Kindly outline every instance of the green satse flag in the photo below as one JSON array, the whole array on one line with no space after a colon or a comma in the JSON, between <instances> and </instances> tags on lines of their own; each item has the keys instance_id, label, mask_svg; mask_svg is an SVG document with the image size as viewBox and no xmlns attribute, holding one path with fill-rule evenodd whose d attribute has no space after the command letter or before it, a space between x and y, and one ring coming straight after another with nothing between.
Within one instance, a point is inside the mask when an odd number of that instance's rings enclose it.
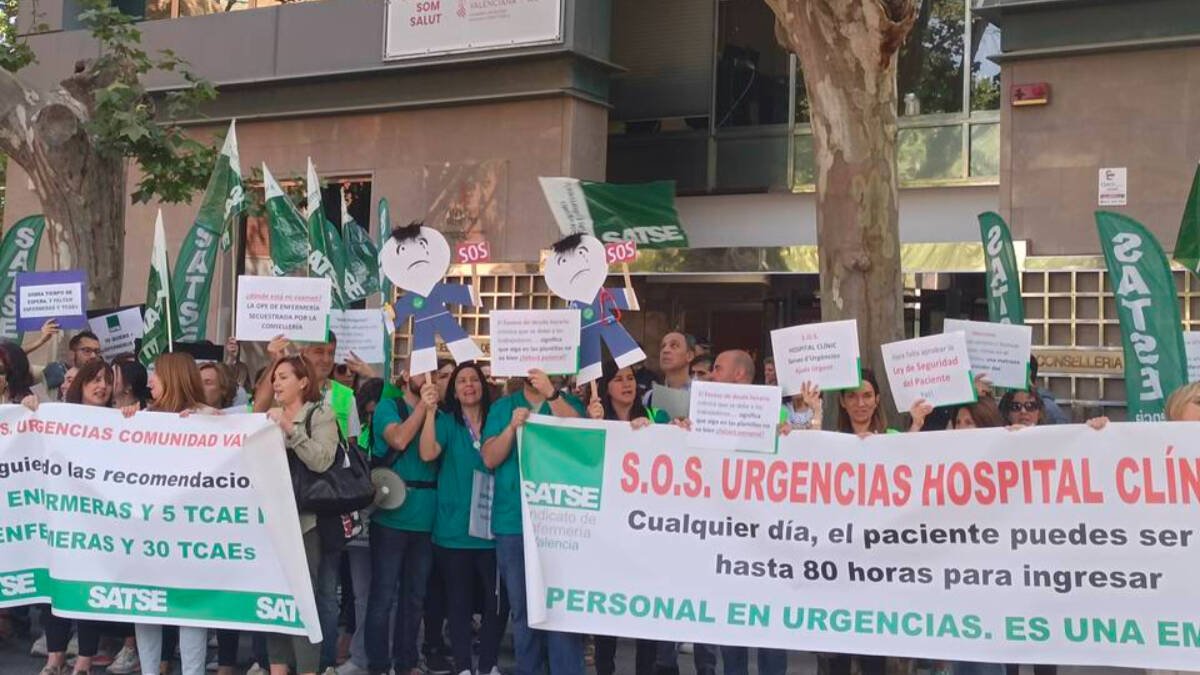
<instances>
[{"instance_id":1,"label":"green satse flag","mask_svg":"<svg viewBox=\"0 0 1200 675\"><path fill-rule=\"evenodd\" d=\"M273 276L287 276L307 263L309 255L309 240L305 220L271 174L264 162L263 167L265 202L268 221Z\"/></svg>"},{"instance_id":2,"label":"green satse flag","mask_svg":"<svg viewBox=\"0 0 1200 675\"><path fill-rule=\"evenodd\" d=\"M227 250L234 224L244 209L244 195L236 135L235 123L231 122L221 151L214 166L193 225L181 245L172 282L175 293L175 316L179 326L179 333L175 338L180 341L193 342L205 340L212 282L216 265L218 238L223 247Z\"/></svg>"},{"instance_id":3,"label":"green satse flag","mask_svg":"<svg viewBox=\"0 0 1200 675\"><path fill-rule=\"evenodd\" d=\"M0 338L21 342L23 335L16 328L16 305L15 278L17 274L34 270L41 238L45 227L45 218L41 214L22 218L10 228L0 243L0 270L4 270L0 277Z\"/></svg>"},{"instance_id":4,"label":"green satse flag","mask_svg":"<svg viewBox=\"0 0 1200 675\"><path fill-rule=\"evenodd\" d=\"M1020 279L1010 232L1002 217L993 212L985 212L978 216L985 259L989 314L991 323L1024 324L1023 303L1021 296Z\"/></svg>"},{"instance_id":5,"label":"green satse flag","mask_svg":"<svg viewBox=\"0 0 1200 675\"><path fill-rule=\"evenodd\" d=\"M360 301L379 291L378 258L378 250L370 240L368 231L357 223L349 213L343 192L341 206L342 218L343 249L346 257L343 286L348 303Z\"/></svg>"},{"instance_id":6,"label":"green satse flag","mask_svg":"<svg viewBox=\"0 0 1200 675\"><path fill-rule=\"evenodd\" d=\"M381 198L378 205L378 225L379 248L381 249L391 233L390 216L390 208L387 198ZM393 372L393 335L385 327L384 352L384 361L385 383L391 384ZM376 257L374 267L382 293L382 301L389 304L392 300L393 290L392 285L383 274Z\"/></svg>"},{"instance_id":7,"label":"green satse flag","mask_svg":"<svg viewBox=\"0 0 1200 675\"><path fill-rule=\"evenodd\" d=\"M170 312L171 298L170 273L166 250L165 235L161 210L159 210L155 226L155 235L143 319L144 333L138 359L148 369L159 355L170 350L174 335Z\"/></svg>"},{"instance_id":8,"label":"green satse flag","mask_svg":"<svg viewBox=\"0 0 1200 675\"><path fill-rule=\"evenodd\" d=\"M1129 419L1136 421L1164 420L1165 397L1186 382L1186 358L1175 284L1168 261L1156 239L1138 222L1121 214L1098 211L1095 216L1110 281L1113 288L1122 334Z\"/></svg>"},{"instance_id":9,"label":"green satse flag","mask_svg":"<svg viewBox=\"0 0 1200 675\"><path fill-rule=\"evenodd\" d=\"M309 240L308 268L310 276L327 278L331 281L333 309L344 309L346 305L345 293L342 284L344 278L345 256L340 234L332 223L325 217L322 203L320 184L310 157L307 166L306 191L307 199L305 215Z\"/></svg>"},{"instance_id":10,"label":"green satse flag","mask_svg":"<svg viewBox=\"0 0 1200 675\"><path fill-rule=\"evenodd\" d=\"M1174 252L1174 259L1194 274L1200 277L1200 165L1198 165L1182 218Z\"/></svg>"},{"instance_id":11,"label":"green satse flag","mask_svg":"<svg viewBox=\"0 0 1200 675\"><path fill-rule=\"evenodd\" d=\"M611 184L561 177L543 177L538 180L562 234L566 235L579 232L592 234L602 242L613 243L630 240L636 241L638 247L648 249L687 248L689 243L675 207L675 181L660 181L638 184Z\"/></svg>"}]
</instances>

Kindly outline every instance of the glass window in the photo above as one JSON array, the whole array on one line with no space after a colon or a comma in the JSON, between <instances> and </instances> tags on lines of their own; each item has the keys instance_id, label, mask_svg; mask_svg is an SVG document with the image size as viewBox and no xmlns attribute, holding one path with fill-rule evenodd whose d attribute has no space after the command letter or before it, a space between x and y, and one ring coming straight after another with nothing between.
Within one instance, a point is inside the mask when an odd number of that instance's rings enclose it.
<instances>
[{"instance_id":1,"label":"glass window","mask_svg":"<svg viewBox=\"0 0 1200 675\"><path fill-rule=\"evenodd\" d=\"M727 0L719 3L718 26L717 86L715 111L718 128L788 123L789 54L775 40L775 16L763 0Z\"/></svg>"},{"instance_id":2,"label":"glass window","mask_svg":"<svg viewBox=\"0 0 1200 675\"><path fill-rule=\"evenodd\" d=\"M796 57L796 67L795 120L798 123L807 123L811 122L810 111L810 104L808 99L806 86L800 66L798 57Z\"/></svg>"},{"instance_id":3,"label":"glass window","mask_svg":"<svg viewBox=\"0 0 1200 675\"><path fill-rule=\"evenodd\" d=\"M978 16L973 16L971 32L971 97L970 106L971 110L999 110L1001 95L1000 84L1000 67L989 59L1001 52L1001 35L999 27Z\"/></svg>"},{"instance_id":4,"label":"glass window","mask_svg":"<svg viewBox=\"0 0 1200 675\"><path fill-rule=\"evenodd\" d=\"M963 111L964 48L966 0L921 0L918 18L901 52L898 68L899 113L905 116L939 113L958 113Z\"/></svg>"}]
</instances>

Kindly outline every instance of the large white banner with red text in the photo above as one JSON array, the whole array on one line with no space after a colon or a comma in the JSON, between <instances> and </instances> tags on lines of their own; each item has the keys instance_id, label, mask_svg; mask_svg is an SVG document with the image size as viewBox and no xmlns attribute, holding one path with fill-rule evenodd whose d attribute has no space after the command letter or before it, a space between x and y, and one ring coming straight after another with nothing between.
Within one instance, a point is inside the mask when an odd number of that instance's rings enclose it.
<instances>
[{"instance_id":1,"label":"large white banner with red text","mask_svg":"<svg viewBox=\"0 0 1200 675\"><path fill-rule=\"evenodd\" d=\"M782 439L776 455L686 449L685 431L669 425L632 431L628 424L533 417L523 430L520 449L530 623L538 628L675 641L1006 663L1021 662L1193 669L1200 656L1200 541L1200 423L1112 424L1102 431L1076 426L880 435L864 439L848 434L797 431Z\"/></svg>"}]
</instances>

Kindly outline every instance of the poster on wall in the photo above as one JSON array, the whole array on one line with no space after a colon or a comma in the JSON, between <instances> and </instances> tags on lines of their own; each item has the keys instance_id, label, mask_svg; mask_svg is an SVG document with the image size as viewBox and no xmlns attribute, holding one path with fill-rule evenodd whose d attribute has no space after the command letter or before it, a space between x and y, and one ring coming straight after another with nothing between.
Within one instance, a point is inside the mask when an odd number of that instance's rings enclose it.
<instances>
[{"instance_id":1,"label":"poster on wall","mask_svg":"<svg viewBox=\"0 0 1200 675\"><path fill-rule=\"evenodd\" d=\"M424 224L443 233L453 249L463 243L477 243L488 239L494 245L503 241L508 192L508 161L500 159L464 162L450 162L427 164L423 167L422 190L425 205Z\"/></svg>"},{"instance_id":2,"label":"poster on wall","mask_svg":"<svg viewBox=\"0 0 1200 675\"><path fill-rule=\"evenodd\" d=\"M502 3L491 0L389 0L387 4L384 55L385 60L396 60L547 44L562 43L562 0L506 0Z\"/></svg>"}]
</instances>

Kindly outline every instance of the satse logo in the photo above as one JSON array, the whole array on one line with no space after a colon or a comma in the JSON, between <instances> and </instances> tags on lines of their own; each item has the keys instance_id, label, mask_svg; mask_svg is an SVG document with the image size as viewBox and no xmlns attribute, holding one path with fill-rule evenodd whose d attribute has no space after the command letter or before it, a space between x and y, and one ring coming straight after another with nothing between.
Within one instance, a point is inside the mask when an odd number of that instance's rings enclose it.
<instances>
[{"instance_id":1,"label":"satse logo","mask_svg":"<svg viewBox=\"0 0 1200 675\"><path fill-rule=\"evenodd\" d=\"M551 426L529 423L524 426L520 457L523 496L527 505L589 510L600 510L604 468L605 432L601 429L585 429Z\"/></svg>"}]
</instances>

